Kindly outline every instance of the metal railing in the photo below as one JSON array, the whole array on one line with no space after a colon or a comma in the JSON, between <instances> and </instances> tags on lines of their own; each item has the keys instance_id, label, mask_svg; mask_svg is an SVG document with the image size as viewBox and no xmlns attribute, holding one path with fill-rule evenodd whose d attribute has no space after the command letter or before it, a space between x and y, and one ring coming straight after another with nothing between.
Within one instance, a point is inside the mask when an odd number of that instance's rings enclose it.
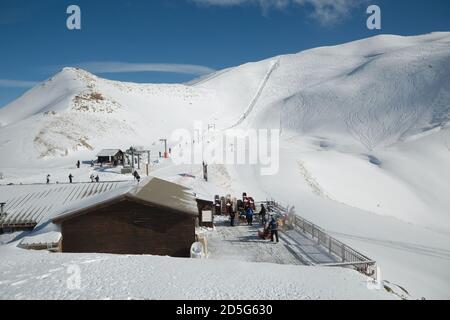
<instances>
[{"instance_id":1,"label":"metal railing","mask_svg":"<svg viewBox=\"0 0 450 320\"><path fill-rule=\"evenodd\" d=\"M31 220L21 221L17 220L17 221L6 222L0 221L0 228L34 228L37 224L36 222Z\"/></svg>"},{"instance_id":2,"label":"metal railing","mask_svg":"<svg viewBox=\"0 0 450 320\"><path fill-rule=\"evenodd\" d=\"M341 262L336 263L320 264L323 266L329 266L350 267L368 276L376 277L376 261L371 259L331 236L323 229L311 222L295 214L291 208L291 211L275 201L265 201L269 210L279 215L287 217L286 222L288 227L294 228L309 237L316 242L330 254L339 258Z\"/></svg>"}]
</instances>

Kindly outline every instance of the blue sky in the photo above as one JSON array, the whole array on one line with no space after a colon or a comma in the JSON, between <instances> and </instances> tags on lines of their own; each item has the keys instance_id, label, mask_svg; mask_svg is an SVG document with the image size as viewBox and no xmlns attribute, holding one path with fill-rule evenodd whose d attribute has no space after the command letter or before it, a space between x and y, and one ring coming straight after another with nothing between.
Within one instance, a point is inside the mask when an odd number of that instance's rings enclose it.
<instances>
[{"instance_id":1,"label":"blue sky","mask_svg":"<svg viewBox=\"0 0 450 320\"><path fill-rule=\"evenodd\" d=\"M139 82L184 82L210 71L259 60L280 54L294 53L306 49L325 45L338 44L379 34L415 35L436 31L450 31L450 1L446 0L230 0L130 0L119 1L98 0L0 0L0 108L16 98L38 82L45 80L65 66L79 66L106 78ZM382 12L382 31L373 31L366 29L366 8L371 4L380 5ZM66 8L74 3L82 9L82 30L70 31L66 28Z\"/></svg>"}]
</instances>

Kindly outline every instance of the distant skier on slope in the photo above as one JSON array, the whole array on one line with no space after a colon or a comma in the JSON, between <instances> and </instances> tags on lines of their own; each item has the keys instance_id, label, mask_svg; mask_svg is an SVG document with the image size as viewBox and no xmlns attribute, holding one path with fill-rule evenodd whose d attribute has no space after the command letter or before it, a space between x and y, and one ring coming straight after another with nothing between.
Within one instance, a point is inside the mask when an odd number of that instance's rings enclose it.
<instances>
[{"instance_id":1,"label":"distant skier on slope","mask_svg":"<svg viewBox=\"0 0 450 320\"><path fill-rule=\"evenodd\" d=\"M98 183L100 179L98 175L95 177L96 184L97 183Z\"/></svg>"},{"instance_id":2,"label":"distant skier on slope","mask_svg":"<svg viewBox=\"0 0 450 320\"><path fill-rule=\"evenodd\" d=\"M76 164L77 168L79 169L81 165L80 161L78 160Z\"/></svg>"},{"instance_id":3,"label":"distant skier on slope","mask_svg":"<svg viewBox=\"0 0 450 320\"><path fill-rule=\"evenodd\" d=\"M90 177L91 182L93 183L95 181L95 177L94 174L91 174Z\"/></svg>"},{"instance_id":4,"label":"distant skier on slope","mask_svg":"<svg viewBox=\"0 0 450 320\"><path fill-rule=\"evenodd\" d=\"M46 184L49 184L50 182L50 177L51 177L49 173L46 178Z\"/></svg>"},{"instance_id":5,"label":"distant skier on slope","mask_svg":"<svg viewBox=\"0 0 450 320\"><path fill-rule=\"evenodd\" d=\"M75 177L71 174L69 174L69 181L72 185L73 181L73 177Z\"/></svg>"},{"instance_id":6,"label":"distant skier on slope","mask_svg":"<svg viewBox=\"0 0 450 320\"><path fill-rule=\"evenodd\" d=\"M139 184L141 178L137 171L135 170L133 174L134 178L138 181Z\"/></svg>"}]
</instances>

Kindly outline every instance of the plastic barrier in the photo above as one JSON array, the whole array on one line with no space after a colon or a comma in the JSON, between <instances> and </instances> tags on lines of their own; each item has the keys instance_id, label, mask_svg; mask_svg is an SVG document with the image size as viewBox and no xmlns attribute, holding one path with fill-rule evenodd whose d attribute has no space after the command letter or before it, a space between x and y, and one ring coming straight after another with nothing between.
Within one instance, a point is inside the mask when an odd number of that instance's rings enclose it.
<instances>
[{"instance_id":1,"label":"plastic barrier","mask_svg":"<svg viewBox=\"0 0 450 320\"><path fill-rule=\"evenodd\" d=\"M203 259L205 256L203 247L202 243L198 242L196 242L192 244L190 252L191 258L198 259Z\"/></svg>"}]
</instances>

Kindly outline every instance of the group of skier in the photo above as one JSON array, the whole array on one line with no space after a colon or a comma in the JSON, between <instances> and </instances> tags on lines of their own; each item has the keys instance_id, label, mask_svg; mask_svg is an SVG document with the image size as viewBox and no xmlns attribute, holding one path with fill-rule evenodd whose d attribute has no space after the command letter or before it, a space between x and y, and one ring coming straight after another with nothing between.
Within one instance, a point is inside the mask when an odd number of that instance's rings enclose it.
<instances>
[{"instance_id":1,"label":"group of skier","mask_svg":"<svg viewBox=\"0 0 450 320\"><path fill-rule=\"evenodd\" d=\"M94 174L91 174L90 177L91 182L94 183L94 182L99 183L100 181L99 175L94 176ZM70 185L71 183L72 185L74 176L70 173L68 177ZM49 173L46 177L46 184L50 184L50 180L51 176Z\"/></svg>"},{"instance_id":2,"label":"group of skier","mask_svg":"<svg viewBox=\"0 0 450 320\"><path fill-rule=\"evenodd\" d=\"M94 178L94 174L91 174L90 178L92 183L97 182L98 184L99 180L99 176L97 174Z\"/></svg>"},{"instance_id":3,"label":"group of skier","mask_svg":"<svg viewBox=\"0 0 450 320\"><path fill-rule=\"evenodd\" d=\"M90 174L90 179L92 183L97 182L97 183L101 181L100 180L98 173L95 177L94 174ZM71 183L72 185L74 176L73 176L71 172L68 177L70 185ZM50 184L51 175L49 174L47 174L46 179L46 184ZM78 160L75 165L77 169L80 169L81 165L81 162ZM93 163L92 161L91 165L92 167L92 163Z\"/></svg>"},{"instance_id":4,"label":"group of skier","mask_svg":"<svg viewBox=\"0 0 450 320\"><path fill-rule=\"evenodd\" d=\"M100 182L100 178L98 174L97 175L91 174L90 176L90 180L93 184L94 182L98 183ZM134 179L140 182L141 178L138 172L134 170L133 175ZM74 183L73 182L74 177L71 172L68 177L69 181L70 184ZM46 177L46 184L50 184L51 180L51 176L49 173ZM80 169L81 165L81 162L78 160L75 164L76 168L79 169ZM90 164L91 167L94 167L94 161L91 161Z\"/></svg>"},{"instance_id":5,"label":"group of skier","mask_svg":"<svg viewBox=\"0 0 450 320\"><path fill-rule=\"evenodd\" d=\"M253 226L253 219L255 214L256 208L254 199L250 197L245 193L243 193L242 201L238 201L237 210L237 213L233 210L233 205L231 200L229 197L226 201L226 212L230 219L230 224L233 228L235 225L236 214L238 213L241 216L245 217L248 226ZM267 218L268 213L266 207L262 203L259 215L261 223L264 227L264 233L270 234L270 238L272 242L279 242L278 227L278 222L276 218L273 214L269 214L269 222Z\"/></svg>"}]
</instances>

